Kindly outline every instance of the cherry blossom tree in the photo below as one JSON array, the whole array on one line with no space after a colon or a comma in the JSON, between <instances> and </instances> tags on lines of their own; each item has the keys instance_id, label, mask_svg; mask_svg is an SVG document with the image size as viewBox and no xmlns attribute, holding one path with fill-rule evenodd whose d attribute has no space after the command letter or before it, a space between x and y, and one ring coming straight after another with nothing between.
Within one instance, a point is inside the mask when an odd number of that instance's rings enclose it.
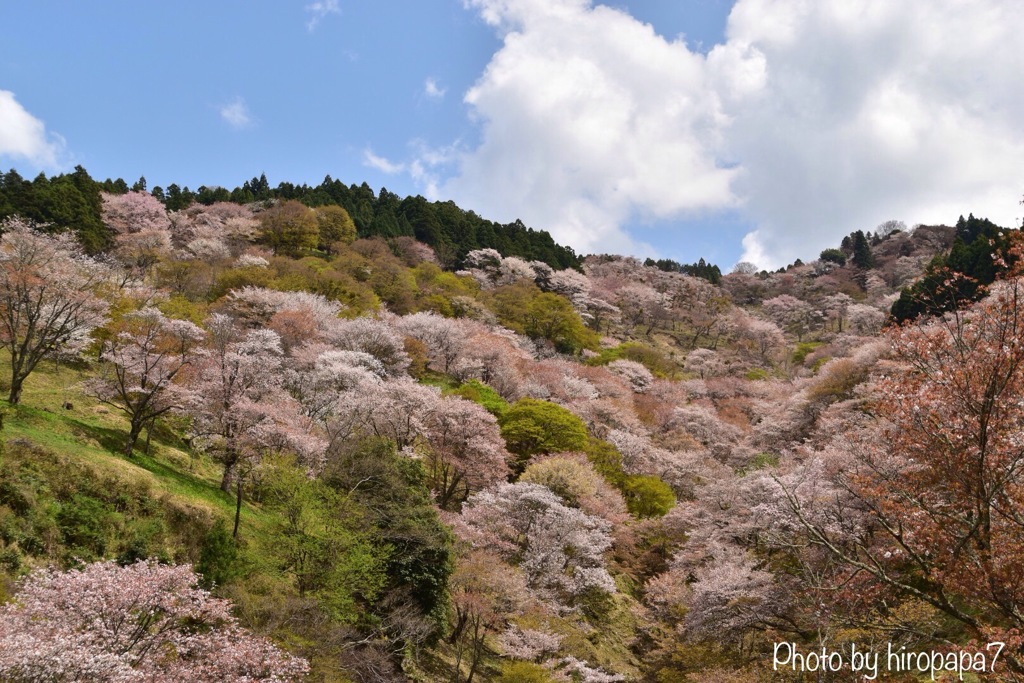
<instances>
[{"instance_id":1,"label":"cherry blossom tree","mask_svg":"<svg viewBox=\"0 0 1024 683\"><path fill-rule=\"evenodd\" d=\"M384 321L368 317L361 317L349 320L340 319L333 322L325 332L325 339L340 349L367 353L378 359L385 367L389 377L403 377L410 365L410 359L405 349L402 337L393 327Z\"/></svg>"},{"instance_id":2,"label":"cherry blossom tree","mask_svg":"<svg viewBox=\"0 0 1024 683\"><path fill-rule=\"evenodd\" d=\"M621 312L622 320L632 326L647 326L648 333L652 330L664 309L665 301L664 295L648 285L634 282L626 285L618 290L616 304Z\"/></svg>"},{"instance_id":3,"label":"cherry blossom tree","mask_svg":"<svg viewBox=\"0 0 1024 683\"><path fill-rule=\"evenodd\" d=\"M663 427L668 429L677 428L683 429L720 459L729 457L731 446L739 441L741 433L738 428L721 420L713 408L706 405L691 404L677 407L673 410L671 420Z\"/></svg>"},{"instance_id":4,"label":"cherry blossom tree","mask_svg":"<svg viewBox=\"0 0 1024 683\"><path fill-rule=\"evenodd\" d=\"M510 472L508 464L513 457L506 449L498 427L496 418L479 405L456 397L444 397L425 418L425 435L429 444L427 466L431 487L436 496L437 504L443 509L460 504L472 493L507 478Z\"/></svg>"},{"instance_id":5,"label":"cherry blossom tree","mask_svg":"<svg viewBox=\"0 0 1024 683\"><path fill-rule=\"evenodd\" d=\"M816 310L812 305L802 300L787 294L783 294L764 301L762 305L766 315L778 324L784 329L797 336L798 340L802 340L803 336L817 327L823 317L820 311Z\"/></svg>"},{"instance_id":6,"label":"cherry blossom tree","mask_svg":"<svg viewBox=\"0 0 1024 683\"><path fill-rule=\"evenodd\" d=\"M584 274L572 269L564 269L552 273L542 288L556 293L566 297L580 310L584 310L591 291L591 282Z\"/></svg>"},{"instance_id":7,"label":"cherry blossom tree","mask_svg":"<svg viewBox=\"0 0 1024 683\"><path fill-rule=\"evenodd\" d=\"M742 314L734 316L734 333L737 345L749 359L765 364L770 365L778 355L785 347L785 338L779 326L772 322Z\"/></svg>"},{"instance_id":8,"label":"cherry blossom tree","mask_svg":"<svg viewBox=\"0 0 1024 683\"><path fill-rule=\"evenodd\" d=\"M256 457L264 449L289 449L299 454L307 466L314 466L326 445L313 436L302 419L300 405L283 389L282 353L278 335L270 330L243 330L231 317L214 313L207 322L208 336L207 351L191 378L191 401L187 408L193 419L193 428L201 445L217 454L224 464L221 489L228 491L241 461Z\"/></svg>"},{"instance_id":9,"label":"cherry blossom tree","mask_svg":"<svg viewBox=\"0 0 1024 683\"><path fill-rule=\"evenodd\" d=\"M496 554L484 550L468 549L458 561L451 579L451 598L454 615L452 630L447 639L456 653L452 681L471 683L483 659L487 637L501 631L511 616L520 612L531 602L523 574L519 570L504 563ZM464 663L469 667L463 679Z\"/></svg>"},{"instance_id":10,"label":"cherry blossom tree","mask_svg":"<svg viewBox=\"0 0 1024 683\"><path fill-rule=\"evenodd\" d=\"M132 270L143 273L160 259L161 255L169 252L171 244L171 222L162 203L147 192L131 191L120 195L103 193L103 221L115 234L117 257Z\"/></svg>"},{"instance_id":11,"label":"cherry blossom tree","mask_svg":"<svg viewBox=\"0 0 1024 683\"><path fill-rule=\"evenodd\" d=\"M395 322L396 328L404 334L421 342L427 347L430 361L440 372L449 373L456 361L463 352L467 331L461 321L444 317L431 312L420 312L398 318Z\"/></svg>"},{"instance_id":12,"label":"cherry blossom tree","mask_svg":"<svg viewBox=\"0 0 1024 683\"><path fill-rule=\"evenodd\" d=\"M138 233L154 231L168 231L172 225L164 206L160 201L147 192L131 191L124 194L116 194L102 193L103 208L102 213L103 222L118 234Z\"/></svg>"},{"instance_id":13,"label":"cherry blossom tree","mask_svg":"<svg viewBox=\"0 0 1024 683\"><path fill-rule=\"evenodd\" d=\"M170 234L165 231L146 231L148 232L129 233L116 236L117 245L114 255L120 263L127 270L127 274L136 278L143 278L149 273L150 269L170 252Z\"/></svg>"},{"instance_id":14,"label":"cherry blossom tree","mask_svg":"<svg viewBox=\"0 0 1024 683\"><path fill-rule=\"evenodd\" d=\"M852 304L847 311L847 316L849 324L849 329L858 333L866 335L877 334L885 322L886 316L884 312L873 306L862 304Z\"/></svg>"},{"instance_id":15,"label":"cherry blossom tree","mask_svg":"<svg viewBox=\"0 0 1024 683\"><path fill-rule=\"evenodd\" d=\"M282 683L303 679L308 670L307 661L286 654L267 640L248 634L231 614L228 601L215 598L197 586L199 580L188 565L168 566L145 560L122 568L110 560L63 572L54 569L38 570L22 580L15 600L0 607L0 678L11 683L93 681L111 683L138 681L194 681L198 683L267 681Z\"/></svg>"},{"instance_id":16,"label":"cherry blossom tree","mask_svg":"<svg viewBox=\"0 0 1024 683\"><path fill-rule=\"evenodd\" d=\"M266 326L278 314L287 312L307 314L319 334L332 327L343 307L339 302L329 300L321 295L310 292L298 291L287 292L259 287L248 286L230 292L225 303L226 309L253 327Z\"/></svg>"},{"instance_id":17,"label":"cherry blossom tree","mask_svg":"<svg viewBox=\"0 0 1024 683\"><path fill-rule=\"evenodd\" d=\"M523 395L523 380L520 366L530 360L530 355L519 346L513 334L499 329L491 331L476 328L463 346L462 353L451 369L453 375L461 381L477 379L491 386L506 400L514 401Z\"/></svg>"},{"instance_id":18,"label":"cherry blossom tree","mask_svg":"<svg viewBox=\"0 0 1024 683\"><path fill-rule=\"evenodd\" d=\"M553 492L541 485L525 483L510 484L504 483L472 495L463 508L462 521L469 530L469 540L477 547L491 549L517 564L525 573L529 586L539 597L563 608L575 608L587 595L615 593L615 583L604 566L603 554L611 545L608 522L566 506Z\"/></svg>"},{"instance_id":19,"label":"cherry blossom tree","mask_svg":"<svg viewBox=\"0 0 1024 683\"><path fill-rule=\"evenodd\" d=\"M381 362L370 354L356 351L339 350L322 343L308 343L295 350L283 375L284 386L300 404L303 414L315 421L326 426L337 414L339 398L346 392L357 388L364 383L380 383L386 376L386 370Z\"/></svg>"},{"instance_id":20,"label":"cherry blossom tree","mask_svg":"<svg viewBox=\"0 0 1024 683\"><path fill-rule=\"evenodd\" d=\"M464 259L468 274L472 275L480 284L484 288L491 288L514 283L519 280L533 281L537 279L538 273L532 264L521 258L513 256L503 258L497 250L489 248L470 251Z\"/></svg>"},{"instance_id":21,"label":"cherry blossom tree","mask_svg":"<svg viewBox=\"0 0 1024 683\"><path fill-rule=\"evenodd\" d=\"M204 338L203 330L189 321L170 320L155 308L147 308L127 314L114 325L109 339L104 343L101 357L106 363L102 374L86 382L86 392L124 412L129 418L129 430L124 453L130 457L143 427L152 425L156 419L180 405L182 399L173 384L181 371L195 360L199 346Z\"/></svg>"},{"instance_id":22,"label":"cherry blossom tree","mask_svg":"<svg viewBox=\"0 0 1024 683\"><path fill-rule=\"evenodd\" d=\"M688 630L699 637L718 639L735 639L750 628L771 626L777 613L785 611L786 605L780 603L778 593L772 589L777 579L754 557L738 547L715 543L710 547L710 556L706 563L691 571L694 580L686 604L688 608L685 624Z\"/></svg>"},{"instance_id":23,"label":"cherry blossom tree","mask_svg":"<svg viewBox=\"0 0 1024 683\"><path fill-rule=\"evenodd\" d=\"M723 374L726 368L725 364L720 355L713 349L695 349L687 355L684 366L687 371L695 373L702 379L710 378Z\"/></svg>"},{"instance_id":24,"label":"cherry blossom tree","mask_svg":"<svg viewBox=\"0 0 1024 683\"><path fill-rule=\"evenodd\" d=\"M643 393L650 387L654 380L652 373L643 364L633 361L620 359L609 363L608 368L626 379L635 393Z\"/></svg>"},{"instance_id":25,"label":"cherry blossom tree","mask_svg":"<svg viewBox=\"0 0 1024 683\"><path fill-rule=\"evenodd\" d=\"M84 254L72 235L43 235L21 219L11 219L3 224L3 235L0 239L0 345L9 351L11 376L8 400L11 404L20 403L24 382L42 359L52 354L69 341L82 337L102 322L108 306L99 293L108 279L109 269Z\"/></svg>"},{"instance_id":26,"label":"cherry blossom tree","mask_svg":"<svg viewBox=\"0 0 1024 683\"><path fill-rule=\"evenodd\" d=\"M538 661L549 656L558 651L563 640L563 636L543 631L531 629L523 629L513 626L502 633L498 640L500 649L505 656L528 661Z\"/></svg>"},{"instance_id":27,"label":"cherry blossom tree","mask_svg":"<svg viewBox=\"0 0 1024 683\"><path fill-rule=\"evenodd\" d=\"M196 240L218 241L230 249L249 245L257 236L260 224L249 207L227 202L217 202L211 205L194 204L187 208L169 215L172 225L172 240L176 246L186 245Z\"/></svg>"},{"instance_id":28,"label":"cherry blossom tree","mask_svg":"<svg viewBox=\"0 0 1024 683\"><path fill-rule=\"evenodd\" d=\"M592 666L589 662L584 661L572 656L562 658L559 663L560 668L565 671L574 674L583 683L619 683L627 679L623 674L610 673L599 667Z\"/></svg>"},{"instance_id":29,"label":"cherry blossom tree","mask_svg":"<svg viewBox=\"0 0 1024 683\"><path fill-rule=\"evenodd\" d=\"M401 451L411 447L427 432L427 422L436 409L441 399L440 393L436 388L422 385L407 378L381 383L364 383L355 388L340 395L337 402L336 415L329 428L333 440L370 436L391 439Z\"/></svg>"},{"instance_id":30,"label":"cherry blossom tree","mask_svg":"<svg viewBox=\"0 0 1024 683\"><path fill-rule=\"evenodd\" d=\"M824 309L828 322L835 322L835 331L839 332L843 331L843 323L847 320L849 308L854 304L853 299L849 296L843 293L836 293L825 298L824 303Z\"/></svg>"}]
</instances>

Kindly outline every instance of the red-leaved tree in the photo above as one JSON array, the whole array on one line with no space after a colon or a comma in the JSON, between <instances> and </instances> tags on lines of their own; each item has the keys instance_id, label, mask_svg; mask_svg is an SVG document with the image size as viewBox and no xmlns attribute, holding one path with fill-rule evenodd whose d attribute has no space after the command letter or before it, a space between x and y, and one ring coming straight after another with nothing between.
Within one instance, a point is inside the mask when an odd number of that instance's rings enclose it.
<instances>
[{"instance_id":1,"label":"red-leaved tree","mask_svg":"<svg viewBox=\"0 0 1024 683\"><path fill-rule=\"evenodd\" d=\"M997 283L991 295L972 307L929 322L897 328L890 333L893 353L900 367L879 382L873 410L880 427L849 444L850 460L832 467L835 509L826 516L795 486L784 487L785 494L810 543L828 550L860 581L868 576L872 590L923 602L960 624L967 634L981 643L1007 641L1007 651L1002 658L1010 670L1007 675L1024 676L1024 655L1019 634L1024 627L1024 308L1024 283L1020 279Z\"/></svg>"}]
</instances>

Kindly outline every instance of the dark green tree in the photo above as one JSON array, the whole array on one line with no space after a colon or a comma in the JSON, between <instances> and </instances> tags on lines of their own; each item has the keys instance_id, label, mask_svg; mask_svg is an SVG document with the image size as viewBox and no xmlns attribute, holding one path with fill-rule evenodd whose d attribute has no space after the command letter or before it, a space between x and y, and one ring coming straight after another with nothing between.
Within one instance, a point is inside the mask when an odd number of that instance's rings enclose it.
<instances>
[{"instance_id":1,"label":"dark green tree","mask_svg":"<svg viewBox=\"0 0 1024 683\"><path fill-rule=\"evenodd\" d=\"M448 582L454 566L453 537L447 527L440 521L428 490L422 464L399 454L393 442L383 439L369 439L352 448L331 453L323 480L337 492L362 508L365 515L364 526L376 535L376 545L392 549L384 564L388 579L381 600L371 608L380 618L379 610L400 608L400 602L409 602L436 626L433 635L438 636L446 621L449 603Z\"/></svg>"},{"instance_id":2,"label":"dark green tree","mask_svg":"<svg viewBox=\"0 0 1024 683\"><path fill-rule=\"evenodd\" d=\"M957 223L954 242L948 255L937 255L927 267L922 278L912 286L904 289L891 310L892 318L898 322L909 320L924 314L933 315L952 310L983 295L986 286L992 283L1002 268L999 264L1012 261L1004 229L985 219L977 219L972 215L965 219L961 216Z\"/></svg>"},{"instance_id":3,"label":"dark green tree","mask_svg":"<svg viewBox=\"0 0 1024 683\"><path fill-rule=\"evenodd\" d=\"M822 251L819 256L819 259L823 261L835 263L841 266L845 266L847 259L846 254L841 249L829 248Z\"/></svg>"},{"instance_id":4,"label":"dark green tree","mask_svg":"<svg viewBox=\"0 0 1024 683\"><path fill-rule=\"evenodd\" d=\"M859 230L852 234L853 252L851 260L852 264L857 267L865 270L873 267L873 258L869 241L863 231Z\"/></svg>"}]
</instances>

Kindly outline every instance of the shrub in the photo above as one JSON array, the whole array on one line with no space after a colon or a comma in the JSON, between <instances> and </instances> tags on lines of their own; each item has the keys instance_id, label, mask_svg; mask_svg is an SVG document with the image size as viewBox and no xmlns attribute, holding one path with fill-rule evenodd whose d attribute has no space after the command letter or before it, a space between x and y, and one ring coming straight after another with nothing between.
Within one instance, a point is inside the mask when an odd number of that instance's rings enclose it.
<instances>
[{"instance_id":1,"label":"shrub","mask_svg":"<svg viewBox=\"0 0 1024 683\"><path fill-rule=\"evenodd\" d=\"M663 517L676 503L675 497L671 487L657 476L649 475L632 475L627 477L623 487L623 491L629 511L636 516L642 518Z\"/></svg>"}]
</instances>

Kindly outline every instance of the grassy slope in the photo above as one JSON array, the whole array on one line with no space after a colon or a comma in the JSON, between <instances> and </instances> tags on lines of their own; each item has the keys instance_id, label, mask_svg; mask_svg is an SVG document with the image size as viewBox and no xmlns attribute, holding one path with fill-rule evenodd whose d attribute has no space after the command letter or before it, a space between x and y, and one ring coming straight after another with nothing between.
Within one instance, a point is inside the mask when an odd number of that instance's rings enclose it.
<instances>
[{"instance_id":1,"label":"grassy slope","mask_svg":"<svg viewBox=\"0 0 1024 683\"><path fill-rule=\"evenodd\" d=\"M153 496L169 498L171 502L198 509L209 515L232 521L234 513L234 498L219 489L221 470L220 465L206 457L190 454L174 429L163 424L154 431L148 455L144 453L144 438L132 459L127 459L122 452L129 422L122 413L83 394L79 385L87 376L82 370L46 361L26 381L21 405L10 408L4 422L3 438L7 441L26 440L39 447L86 465L101 478L149 488ZM259 536L270 516L247 501L243 506L240 534ZM66 400L72 405L70 409L62 408Z\"/></svg>"}]
</instances>

